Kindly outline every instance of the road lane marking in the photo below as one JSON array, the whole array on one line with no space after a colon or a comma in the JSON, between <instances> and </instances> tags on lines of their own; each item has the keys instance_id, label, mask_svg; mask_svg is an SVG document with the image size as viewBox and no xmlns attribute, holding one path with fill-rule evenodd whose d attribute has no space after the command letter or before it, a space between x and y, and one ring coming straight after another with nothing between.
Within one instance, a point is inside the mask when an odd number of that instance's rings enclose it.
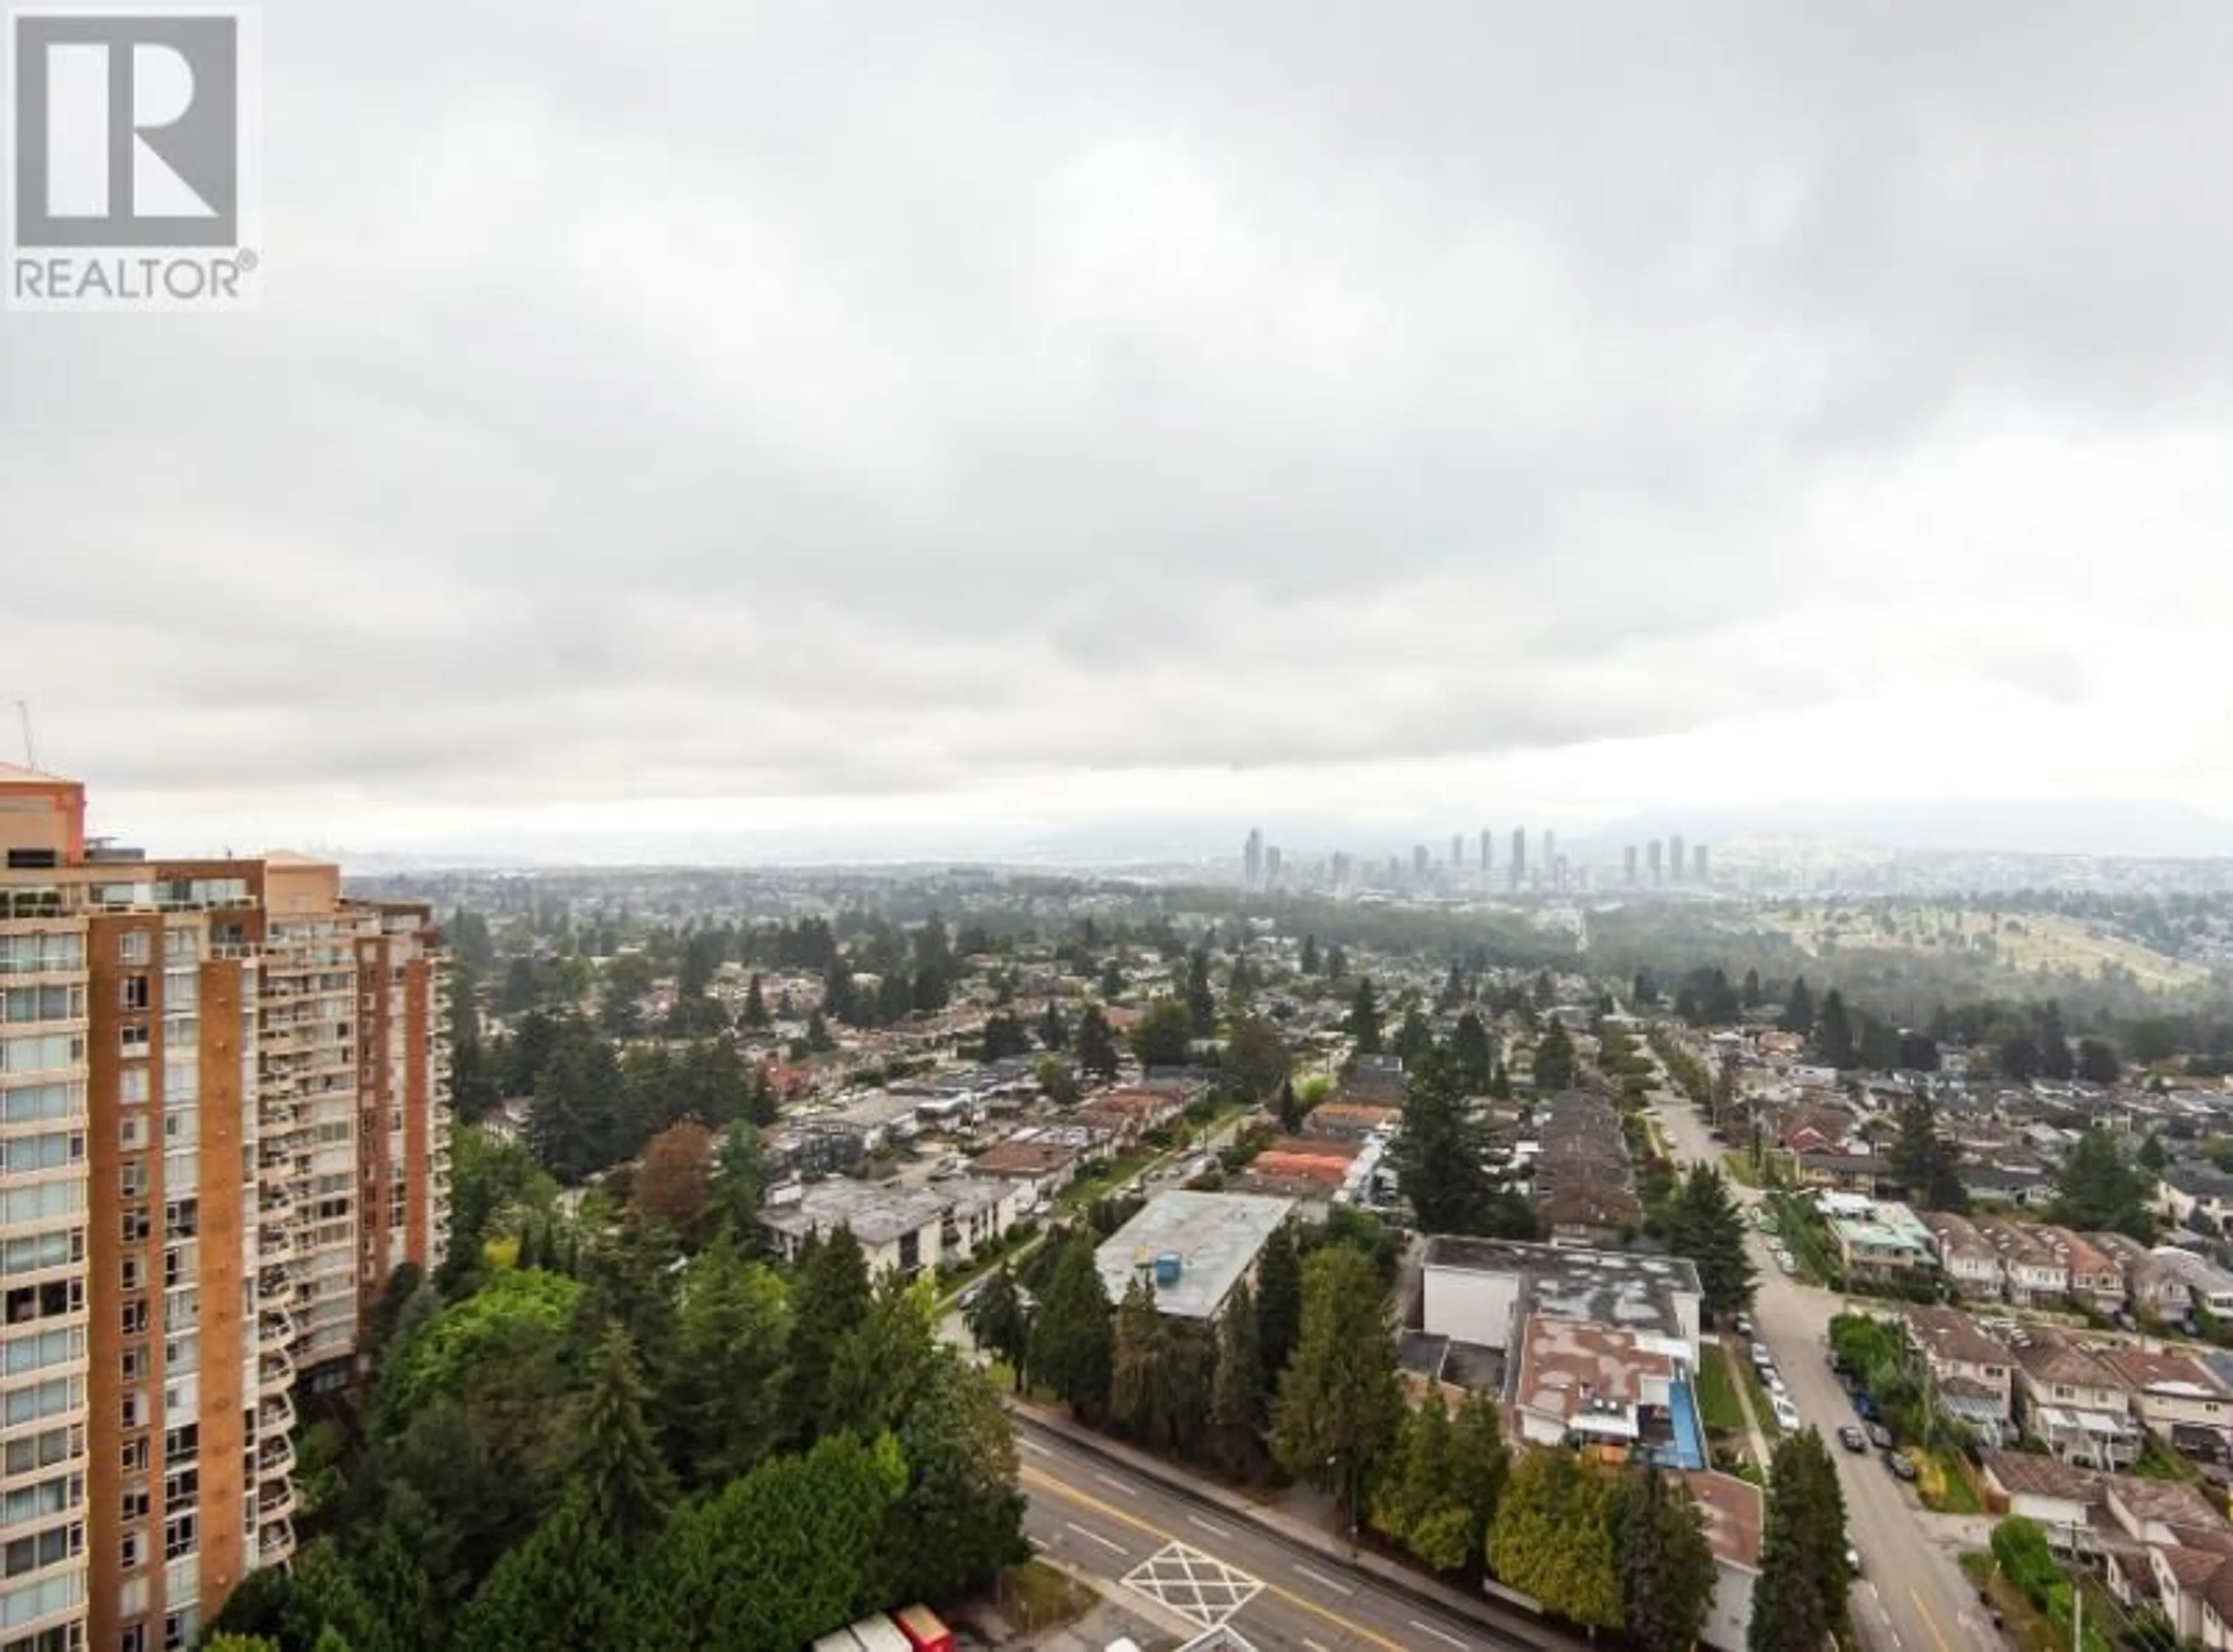
<instances>
[{"instance_id":1,"label":"road lane marking","mask_svg":"<svg viewBox=\"0 0 2233 1652\"><path fill-rule=\"evenodd\" d=\"M1234 1536L1231 1531L1203 1518L1197 1514L1188 1513L1189 1523L1221 1538L1229 1539Z\"/></svg>"},{"instance_id":2,"label":"road lane marking","mask_svg":"<svg viewBox=\"0 0 2233 1652\"><path fill-rule=\"evenodd\" d=\"M1315 1600L1267 1581L1262 1591L1323 1620L1361 1644L1383 1649L1384 1652L1413 1652L1410 1649L1335 1611ZM1019 1480L1038 1485L1052 1494L1169 1542L1182 1541L1175 1535L1129 1512L1116 1508L1039 1470L1025 1466L1019 1471ZM1277 1547L1275 1539L1263 1539Z\"/></svg>"},{"instance_id":3,"label":"road lane marking","mask_svg":"<svg viewBox=\"0 0 2233 1652\"><path fill-rule=\"evenodd\" d=\"M1329 1649L1316 1641L1306 1636L1302 1638L1302 1643L1307 1652L1329 1652Z\"/></svg>"},{"instance_id":4,"label":"road lane marking","mask_svg":"<svg viewBox=\"0 0 2233 1652\"><path fill-rule=\"evenodd\" d=\"M1949 1646L1937 1627L1931 1615L1922 1601L1918 1590L1911 1587L1910 1592L1911 1597L1923 1623L1940 1652L1950 1652Z\"/></svg>"},{"instance_id":5,"label":"road lane marking","mask_svg":"<svg viewBox=\"0 0 2233 1652\"><path fill-rule=\"evenodd\" d=\"M1089 1529L1071 1521L1064 1521L1065 1527L1075 1534L1086 1538L1121 1556L1124 1553L1122 1545Z\"/></svg>"},{"instance_id":6,"label":"road lane marking","mask_svg":"<svg viewBox=\"0 0 2233 1652\"><path fill-rule=\"evenodd\" d=\"M1019 1437L1018 1443L1020 1448L1041 1456L1052 1457L1055 1454L1047 1447L1026 1437Z\"/></svg>"},{"instance_id":7,"label":"road lane marking","mask_svg":"<svg viewBox=\"0 0 2233 1652\"><path fill-rule=\"evenodd\" d=\"M1291 1569L1299 1575L1322 1587L1332 1590L1345 1596L1354 1593L1351 1587L1325 1576L1298 1562L1291 1562Z\"/></svg>"},{"instance_id":8,"label":"road lane marking","mask_svg":"<svg viewBox=\"0 0 2233 1652\"><path fill-rule=\"evenodd\" d=\"M1094 1477L1102 1483L1128 1496L1140 1495L1138 1487L1107 1473L1097 1472Z\"/></svg>"},{"instance_id":9,"label":"road lane marking","mask_svg":"<svg viewBox=\"0 0 2233 1652\"><path fill-rule=\"evenodd\" d=\"M1468 1642L1416 1619L1409 1620L1410 1627L1432 1636L1451 1646L1464 1649L1468 1648Z\"/></svg>"}]
</instances>

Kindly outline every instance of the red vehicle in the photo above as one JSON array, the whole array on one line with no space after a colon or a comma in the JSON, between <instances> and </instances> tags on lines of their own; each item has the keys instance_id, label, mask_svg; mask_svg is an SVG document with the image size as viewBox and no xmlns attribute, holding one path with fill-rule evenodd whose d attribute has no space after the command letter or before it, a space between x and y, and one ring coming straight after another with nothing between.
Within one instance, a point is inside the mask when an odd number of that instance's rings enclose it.
<instances>
[{"instance_id":1,"label":"red vehicle","mask_svg":"<svg viewBox=\"0 0 2233 1652\"><path fill-rule=\"evenodd\" d=\"M915 1652L954 1652L956 1642L953 1632L926 1606L917 1604L892 1614L893 1620L908 1639Z\"/></svg>"}]
</instances>

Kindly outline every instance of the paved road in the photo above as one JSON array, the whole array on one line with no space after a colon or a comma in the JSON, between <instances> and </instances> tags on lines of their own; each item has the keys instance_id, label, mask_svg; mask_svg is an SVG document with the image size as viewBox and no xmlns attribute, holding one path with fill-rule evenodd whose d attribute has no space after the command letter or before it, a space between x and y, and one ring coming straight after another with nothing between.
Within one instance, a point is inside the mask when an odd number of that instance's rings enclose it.
<instances>
[{"instance_id":1,"label":"paved road","mask_svg":"<svg viewBox=\"0 0 2233 1652\"><path fill-rule=\"evenodd\" d=\"M1409 1598L1366 1572L1250 1524L1221 1507L1126 1466L1115 1465L1073 1442L1018 1417L1028 1533L1035 1545L1103 1584L1106 1592L1136 1608L1143 1595L1156 1605L1147 1610L1177 1634L1182 1617L1197 1631L1225 1620L1259 1646L1316 1652L1563 1652L1568 1642L1550 1632L1494 1634L1425 1601Z\"/></svg>"},{"instance_id":2,"label":"paved road","mask_svg":"<svg viewBox=\"0 0 2233 1652\"><path fill-rule=\"evenodd\" d=\"M1826 1341L1828 1323L1843 1304L1838 1295L1783 1277L1755 1231L1750 1245L1760 1278L1753 1317L1756 1332L1770 1349L1802 1420L1821 1430L1839 1466L1846 1507L1849 1539L1862 1557L1864 1573L1851 1598L1858 1632L1878 1652L1968 1652L1975 1647L1999 1648L2003 1639L1977 1611L1975 1594L1944 1548L1925 1533L1911 1498L1875 1454L1849 1454L1833 1437L1839 1426L1857 1421L1846 1392L1828 1368ZM1663 1129L1680 1160L1719 1161L1722 1151L1696 1113L1671 1085L1657 1101ZM1733 1192L1747 1206L1757 1201L1758 1194L1733 1183Z\"/></svg>"}]
</instances>

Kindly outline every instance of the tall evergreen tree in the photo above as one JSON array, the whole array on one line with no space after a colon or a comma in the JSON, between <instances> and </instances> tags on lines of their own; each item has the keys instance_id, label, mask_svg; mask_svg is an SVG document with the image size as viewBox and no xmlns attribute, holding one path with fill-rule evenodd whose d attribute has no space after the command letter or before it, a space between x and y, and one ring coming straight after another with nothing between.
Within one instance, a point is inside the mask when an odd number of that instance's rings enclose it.
<instances>
[{"instance_id":1,"label":"tall evergreen tree","mask_svg":"<svg viewBox=\"0 0 2233 1652\"><path fill-rule=\"evenodd\" d=\"M1381 1053L1383 1046L1383 1019L1372 983L1368 976L1359 979L1353 993L1350 1012L1344 1023L1344 1031L1351 1037L1355 1053L1358 1055L1376 1055Z\"/></svg>"},{"instance_id":2,"label":"tall evergreen tree","mask_svg":"<svg viewBox=\"0 0 2233 1652\"><path fill-rule=\"evenodd\" d=\"M986 1278L964 1314L975 1343L1010 1366L1019 1393L1025 1383L1029 1323L1012 1271L1005 1261Z\"/></svg>"},{"instance_id":3,"label":"tall evergreen tree","mask_svg":"<svg viewBox=\"0 0 2233 1652\"><path fill-rule=\"evenodd\" d=\"M1805 1037L1812 1036L1814 1031L1815 1015L1813 996L1802 975L1795 979L1786 996L1783 1012L1778 1023L1781 1030Z\"/></svg>"},{"instance_id":4,"label":"tall evergreen tree","mask_svg":"<svg viewBox=\"0 0 2233 1652\"><path fill-rule=\"evenodd\" d=\"M636 1363L635 1348L626 1331L615 1325L609 1330L599 1349L574 1431L577 1447L572 1473L585 1495L587 1512L601 1532L623 1548L641 1543L657 1532L673 1499L673 1485L645 1415L647 1390Z\"/></svg>"},{"instance_id":5,"label":"tall evergreen tree","mask_svg":"<svg viewBox=\"0 0 2233 1652\"><path fill-rule=\"evenodd\" d=\"M1890 1155L1891 1171L1904 1184L1912 1201L1925 1210L1959 1213L1967 1209L1968 1195L1960 1178L1958 1146L1940 1134L1935 1106L1927 1096L1918 1094L1901 1104L1898 1117L1898 1134Z\"/></svg>"},{"instance_id":6,"label":"tall evergreen tree","mask_svg":"<svg viewBox=\"0 0 2233 1652\"><path fill-rule=\"evenodd\" d=\"M1844 1503L1835 1469L1817 1431L1810 1428L1785 1437L1775 1447L1768 1482L1760 1577L1754 1587L1754 1600L1774 1603L1772 1610L1753 1612L1748 1631L1748 1652L1819 1652L1834 1636L1842 1641L1848 1632L1846 1544Z\"/></svg>"},{"instance_id":7,"label":"tall evergreen tree","mask_svg":"<svg viewBox=\"0 0 2233 1652\"><path fill-rule=\"evenodd\" d=\"M2067 1082L2076 1075L2076 1061L2065 1029L2059 1002L2049 1000L2041 1013L2037 1040L2040 1051L2040 1076L2056 1082Z\"/></svg>"},{"instance_id":8,"label":"tall evergreen tree","mask_svg":"<svg viewBox=\"0 0 2233 1652\"><path fill-rule=\"evenodd\" d=\"M1066 1050L1070 1044L1070 1030L1058 1002L1050 998L1037 1028L1037 1036L1042 1047L1051 1051Z\"/></svg>"},{"instance_id":9,"label":"tall evergreen tree","mask_svg":"<svg viewBox=\"0 0 2233 1652\"><path fill-rule=\"evenodd\" d=\"M1692 1260L1699 1273L1704 1307L1709 1316L1724 1318L1749 1310L1757 1278L1746 1245L1745 1225L1718 1167L1702 1162L1690 1167L1669 1216L1667 1239L1670 1250Z\"/></svg>"},{"instance_id":10,"label":"tall evergreen tree","mask_svg":"<svg viewBox=\"0 0 2233 1652\"><path fill-rule=\"evenodd\" d=\"M1454 1057L1445 1050L1433 1050L1409 1073L1401 1133L1393 1144L1391 1154L1398 1186L1422 1232L1463 1235L1484 1231L1497 1187L1485 1164L1485 1135L1467 1112L1462 1079Z\"/></svg>"},{"instance_id":11,"label":"tall evergreen tree","mask_svg":"<svg viewBox=\"0 0 2233 1652\"><path fill-rule=\"evenodd\" d=\"M1105 1082L1116 1078L1119 1064L1118 1050L1110 1027L1099 1005L1089 1004L1081 1016L1077 1038L1077 1057L1081 1070Z\"/></svg>"},{"instance_id":12,"label":"tall evergreen tree","mask_svg":"<svg viewBox=\"0 0 2233 1652\"><path fill-rule=\"evenodd\" d=\"M1302 1308L1302 1270L1300 1255L1292 1227L1284 1226L1273 1232L1260 1253L1256 1282L1260 1358L1267 1389L1275 1387L1293 1351L1299 1332Z\"/></svg>"},{"instance_id":13,"label":"tall evergreen tree","mask_svg":"<svg viewBox=\"0 0 2233 1652\"><path fill-rule=\"evenodd\" d=\"M1184 999L1195 1037L1201 1038L1214 1037L1217 1027L1217 1007L1210 980L1210 962L1208 952L1197 947L1189 956Z\"/></svg>"},{"instance_id":14,"label":"tall evergreen tree","mask_svg":"<svg viewBox=\"0 0 2233 1652\"><path fill-rule=\"evenodd\" d=\"M1834 987L1824 997L1815 1025L1815 1042L1825 1063L1840 1071L1851 1070L1859 1065L1859 1057L1852 1029L1841 993Z\"/></svg>"},{"instance_id":15,"label":"tall evergreen tree","mask_svg":"<svg viewBox=\"0 0 2233 1652\"><path fill-rule=\"evenodd\" d=\"M1430 1567L1449 1573L1475 1570L1482 1557L1482 1546L1508 1471L1508 1459L1494 1403L1480 1394L1469 1395L1453 1419L1437 1388L1404 1419L1400 1441L1374 1500L1374 1523Z\"/></svg>"},{"instance_id":16,"label":"tall evergreen tree","mask_svg":"<svg viewBox=\"0 0 2233 1652\"><path fill-rule=\"evenodd\" d=\"M1362 1499L1396 1438L1403 1412L1396 1352L1382 1281L1370 1258L1344 1245L1315 1251L1305 1265L1301 1330L1295 1352L1279 1382L1273 1422L1273 1453L1290 1474L1334 1491L1354 1521L1361 1517Z\"/></svg>"},{"instance_id":17,"label":"tall evergreen tree","mask_svg":"<svg viewBox=\"0 0 2233 1652\"><path fill-rule=\"evenodd\" d=\"M1261 1356L1260 1317L1254 1294L1244 1281L1228 1298L1218 1318L1215 1357L1209 1404L1209 1441L1214 1460L1229 1473L1247 1473L1260 1459L1266 1386Z\"/></svg>"},{"instance_id":18,"label":"tall evergreen tree","mask_svg":"<svg viewBox=\"0 0 2233 1652\"><path fill-rule=\"evenodd\" d=\"M1574 1088L1578 1072L1578 1061L1572 1038L1563 1021L1553 1017L1538 1041L1533 1053L1533 1072L1536 1094L1546 1096Z\"/></svg>"},{"instance_id":19,"label":"tall evergreen tree","mask_svg":"<svg viewBox=\"0 0 2233 1652\"><path fill-rule=\"evenodd\" d=\"M842 1226L818 1239L810 1239L798 1256L783 1417L784 1434L795 1446L804 1447L817 1437L827 1413L831 1375L841 1343L868 1317L873 1300L865 1258L850 1228Z\"/></svg>"},{"instance_id":20,"label":"tall evergreen tree","mask_svg":"<svg viewBox=\"0 0 2233 1652\"><path fill-rule=\"evenodd\" d=\"M1031 1337L1029 1363L1033 1380L1045 1382L1077 1414L1098 1418L1109 1402L1114 1334L1110 1306L1096 1261L1092 1237L1080 1232L1064 1244L1041 1299Z\"/></svg>"},{"instance_id":21,"label":"tall evergreen tree","mask_svg":"<svg viewBox=\"0 0 2233 1652\"><path fill-rule=\"evenodd\" d=\"M1710 1612L1717 1572L1701 1512L1687 1487L1650 1466L1631 1476L1625 1490L1618 1538L1626 1630L1641 1652L1687 1652L1697 1642Z\"/></svg>"},{"instance_id":22,"label":"tall evergreen tree","mask_svg":"<svg viewBox=\"0 0 2233 1652\"><path fill-rule=\"evenodd\" d=\"M2155 1221L2149 1206L2153 1192L2152 1180L2126 1162L2114 1136L2099 1126L2087 1130L2066 1154L2054 1179L2055 1195L2051 1212L2054 1220L2083 1232L2108 1230L2123 1232L2146 1244L2154 1239Z\"/></svg>"},{"instance_id":23,"label":"tall evergreen tree","mask_svg":"<svg viewBox=\"0 0 2233 1652\"><path fill-rule=\"evenodd\" d=\"M1468 1096L1487 1094L1492 1083L1494 1061L1491 1042L1480 1015L1469 1008L1462 1014L1452 1036L1451 1051L1458 1070L1459 1079Z\"/></svg>"},{"instance_id":24,"label":"tall evergreen tree","mask_svg":"<svg viewBox=\"0 0 2233 1652\"><path fill-rule=\"evenodd\" d=\"M1299 965L1299 972L1305 977L1314 977L1319 973L1321 963L1319 946L1314 934L1306 934L1301 946Z\"/></svg>"}]
</instances>

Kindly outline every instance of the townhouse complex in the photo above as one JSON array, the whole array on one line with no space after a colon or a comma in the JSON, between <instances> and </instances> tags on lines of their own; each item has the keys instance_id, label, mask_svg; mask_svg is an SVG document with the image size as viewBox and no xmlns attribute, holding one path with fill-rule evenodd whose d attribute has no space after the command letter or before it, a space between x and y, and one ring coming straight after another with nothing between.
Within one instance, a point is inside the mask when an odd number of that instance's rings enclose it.
<instances>
[{"instance_id":1,"label":"townhouse complex","mask_svg":"<svg viewBox=\"0 0 2233 1652\"><path fill-rule=\"evenodd\" d=\"M295 1395L348 1382L360 1334L398 1266L439 1264L448 1220L447 1066L441 940L426 906L346 899L336 865L293 855L166 862L88 836L81 784L0 764L0 1451L4 1451L4 1547L0 1555L0 1652L145 1652L187 1647L246 1572L293 1554Z\"/></svg>"}]
</instances>

